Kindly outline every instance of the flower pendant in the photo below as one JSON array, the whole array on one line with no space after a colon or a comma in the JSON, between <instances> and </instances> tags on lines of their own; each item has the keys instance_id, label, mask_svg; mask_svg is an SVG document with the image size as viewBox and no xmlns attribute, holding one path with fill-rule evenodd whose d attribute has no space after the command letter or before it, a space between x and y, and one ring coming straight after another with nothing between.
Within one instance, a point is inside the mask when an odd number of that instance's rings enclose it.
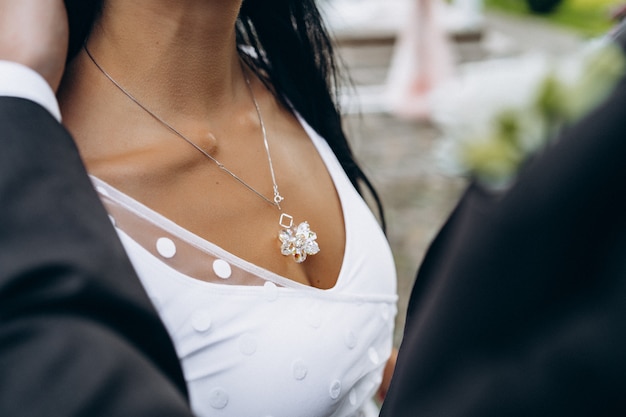
<instances>
[{"instance_id":1,"label":"flower pendant","mask_svg":"<svg viewBox=\"0 0 626 417\"><path fill-rule=\"evenodd\" d=\"M286 256L292 255L295 262L300 263L304 262L308 256L317 254L320 250L318 243L316 242L317 236L315 232L311 231L309 224L305 221L296 226L293 226L293 218L286 214L281 214L280 225L285 228L279 232L279 239L282 243L281 248L281 253Z\"/></svg>"}]
</instances>

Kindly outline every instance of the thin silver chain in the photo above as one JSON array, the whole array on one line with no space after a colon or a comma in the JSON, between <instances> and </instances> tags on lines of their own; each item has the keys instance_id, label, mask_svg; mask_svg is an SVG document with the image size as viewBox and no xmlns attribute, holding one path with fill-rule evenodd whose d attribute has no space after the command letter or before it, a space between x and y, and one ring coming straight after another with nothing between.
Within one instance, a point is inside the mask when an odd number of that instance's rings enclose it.
<instances>
[{"instance_id":1,"label":"thin silver chain","mask_svg":"<svg viewBox=\"0 0 626 417\"><path fill-rule=\"evenodd\" d=\"M200 152L206 157L215 163L220 169L228 174L241 184L268 203L282 210L280 204L284 199L279 192L274 170L267 137L267 132L260 108L253 91L250 80L244 69L243 71L247 87L251 95L262 131L263 141L268 160L273 186L273 199L268 198L243 180L197 144L188 138L166 121L148 108L143 104L121 85L97 62L88 49L84 44L84 49L90 59L100 71L104 75L123 93L131 100L152 117L159 122L173 133L181 138Z\"/></svg>"}]
</instances>

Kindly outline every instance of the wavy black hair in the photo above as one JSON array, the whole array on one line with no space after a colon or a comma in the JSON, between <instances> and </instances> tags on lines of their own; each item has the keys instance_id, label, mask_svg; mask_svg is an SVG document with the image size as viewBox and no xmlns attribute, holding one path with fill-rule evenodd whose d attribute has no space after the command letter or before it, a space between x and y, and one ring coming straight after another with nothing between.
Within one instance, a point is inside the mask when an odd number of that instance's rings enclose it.
<instances>
[{"instance_id":1,"label":"wavy black hair","mask_svg":"<svg viewBox=\"0 0 626 417\"><path fill-rule=\"evenodd\" d=\"M240 48L252 48L254 53L241 53L244 59L283 104L297 112L327 141L353 185L362 193L362 184L369 190L377 206L383 228L385 223L381 202L374 188L356 161L345 134L338 105L338 67L333 44L324 25L315 0L243 0L236 29ZM102 8L103 0L65 0L70 26L68 62L79 52Z\"/></svg>"}]
</instances>

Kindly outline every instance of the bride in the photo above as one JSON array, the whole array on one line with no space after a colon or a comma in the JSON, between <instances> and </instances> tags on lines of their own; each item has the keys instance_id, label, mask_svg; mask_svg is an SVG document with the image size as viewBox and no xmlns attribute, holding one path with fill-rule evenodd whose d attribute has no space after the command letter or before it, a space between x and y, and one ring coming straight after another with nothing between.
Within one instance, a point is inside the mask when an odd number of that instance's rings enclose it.
<instances>
[{"instance_id":1,"label":"bride","mask_svg":"<svg viewBox=\"0 0 626 417\"><path fill-rule=\"evenodd\" d=\"M380 386L387 360L391 356L396 294L394 265L387 242L378 222L356 190L369 183L355 161L342 130L340 117L331 95L335 74L331 46L313 1L205 0L67 1L71 35L69 63L58 93L64 123L75 139L86 166L136 270L173 339L188 384L192 408L198 416L349 416L364 413Z\"/></svg>"}]
</instances>

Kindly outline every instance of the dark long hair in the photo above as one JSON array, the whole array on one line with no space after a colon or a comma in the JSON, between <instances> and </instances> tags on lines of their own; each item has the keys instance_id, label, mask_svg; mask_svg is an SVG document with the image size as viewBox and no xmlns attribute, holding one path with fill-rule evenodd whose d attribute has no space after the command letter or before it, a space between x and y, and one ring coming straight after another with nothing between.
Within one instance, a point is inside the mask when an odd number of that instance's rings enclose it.
<instances>
[{"instance_id":1,"label":"dark long hair","mask_svg":"<svg viewBox=\"0 0 626 417\"><path fill-rule=\"evenodd\" d=\"M357 163L344 132L337 99L338 87L338 67L332 42L325 28L315 0L244 0L240 12L237 28L238 44L254 49L254 53L244 55L246 60L281 102L296 111L327 141L353 185L361 192L363 185L369 190L377 206L383 227L385 223L381 202L373 186ZM101 9L103 0L65 0L70 26L69 61L78 53Z\"/></svg>"}]
</instances>

